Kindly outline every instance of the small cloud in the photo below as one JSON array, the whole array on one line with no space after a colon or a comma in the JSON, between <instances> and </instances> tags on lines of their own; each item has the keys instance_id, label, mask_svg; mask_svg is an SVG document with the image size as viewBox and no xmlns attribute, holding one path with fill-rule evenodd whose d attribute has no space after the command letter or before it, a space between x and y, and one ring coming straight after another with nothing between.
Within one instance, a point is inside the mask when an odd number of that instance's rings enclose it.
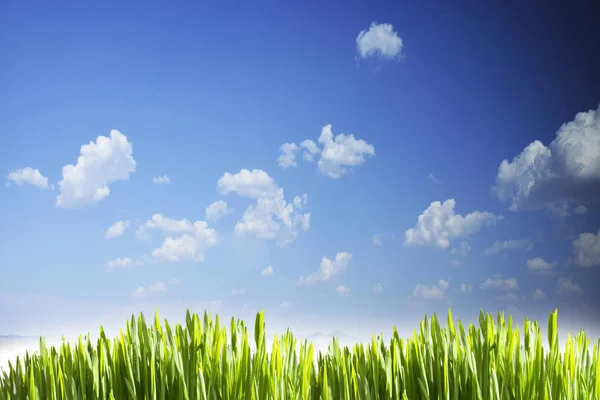
<instances>
[{"instance_id":1,"label":"small cloud","mask_svg":"<svg viewBox=\"0 0 600 400\"><path fill-rule=\"evenodd\" d=\"M110 227L107 230L105 234L105 239L109 240L121 236L129 225L129 220L124 220L126 221L119 221L114 224Z\"/></svg>"},{"instance_id":2,"label":"small cloud","mask_svg":"<svg viewBox=\"0 0 600 400\"><path fill-rule=\"evenodd\" d=\"M227 215L230 214L231 210L227 208L227 202L220 200L214 202L206 208L205 213L206 219L209 221L215 222Z\"/></svg>"},{"instance_id":3,"label":"small cloud","mask_svg":"<svg viewBox=\"0 0 600 400\"><path fill-rule=\"evenodd\" d=\"M267 276L271 276L273 273L273 268L272 266L268 266L268 267L263 270L262 269L261 275L267 277Z\"/></svg>"},{"instance_id":4,"label":"small cloud","mask_svg":"<svg viewBox=\"0 0 600 400\"><path fill-rule=\"evenodd\" d=\"M173 285L177 285L180 284L180 281L177 279L174 278L170 280L169 283L169 284Z\"/></svg>"},{"instance_id":5,"label":"small cloud","mask_svg":"<svg viewBox=\"0 0 600 400\"><path fill-rule=\"evenodd\" d=\"M295 160L296 158L296 152L300 149L295 143L285 143L279 147L282 154L278 157L278 163L281 168L295 167L297 164Z\"/></svg>"},{"instance_id":6,"label":"small cloud","mask_svg":"<svg viewBox=\"0 0 600 400\"><path fill-rule=\"evenodd\" d=\"M372 244L375 246L381 246L382 244L383 235L381 234L375 234L372 238Z\"/></svg>"},{"instance_id":7,"label":"small cloud","mask_svg":"<svg viewBox=\"0 0 600 400\"><path fill-rule=\"evenodd\" d=\"M333 261L325 257L322 258L320 267L318 271L310 274L308 277L301 276L298 281L298 285L315 284L319 282L327 281L341 273L346 271L348 265L352 258L352 255L346 252L339 252Z\"/></svg>"},{"instance_id":8,"label":"small cloud","mask_svg":"<svg viewBox=\"0 0 600 400\"><path fill-rule=\"evenodd\" d=\"M133 295L136 297L144 297L151 293L156 292L167 292L167 289L165 285L161 282L157 282L157 283L148 287L139 287L134 291Z\"/></svg>"},{"instance_id":9,"label":"small cloud","mask_svg":"<svg viewBox=\"0 0 600 400\"><path fill-rule=\"evenodd\" d=\"M576 284L567 278L561 277L558 282L557 294L564 296L573 295L580 295L584 293L583 289L581 288L579 284Z\"/></svg>"},{"instance_id":10,"label":"small cloud","mask_svg":"<svg viewBox=\"0 0 600 400\"><path fill-rule=\"evenodd\" d=\"M290 306L292 306L290 302L287 301L283 301L285 302L280 303L279 307L283 309L288 309L292 307Z\"/></svg>"},{"instance_id":11,"label":"small cloud","mask_svg":"<svg viewBox=\"0 0 600 400\"><path fill-rule=\"evenodd\" d=\"M383 291L383 287L382 287L381 283L377 283L374 287L373 289L373 293L376 294L378 294L382 292Z\"/></svg>"},{"instance_id":12,"label":"small cloud","mask_svg":"<svg viewBox=\"0 0 600 400\"><path fill-rule=\"evenodd\" d=\"M342 296L348 296L350 293L350 289L342 285L338 285L335 290L337 294L341 295Z\"/></svg>"},{"instance_id":13,"label":"small cloud","mask_svg":"<svg viewBox=\"0 0 600 400\"><path fill-rule=\"evenodd\" d=\"M502 291L518 290L519 288L517 280L515 278L503 279L499 276L492 277L494 278L489 278L482 283L481 288L489 290L504 290Z\"/></svg>"},{"instance_id":14,"label":"small cloud","mask_svg":"<svg viewBox=\"0 0 600 400\"><path fill-rule=\"evenodd\" d=\"M542 299L546 298L546 296L544 292L540 289L535 289L532 295L532 297L535 299Z\"/></svg>"},{"instance_id":15,"label":"small cloud","mask_svg":"<svg viewBox=\"0 0 600 400\"><path fill-rule=\"evenodd\" d=\"M472 291L472 285L470 284L461 283L460 288L461 289L459 289L461 293L471 293Z\"/></svg>"},{"instance_id":16,"label":"small cloud","mask_svg":"<svg viewBox=\"0 0 600 400\"><path fill-rule=\"evenodd\" d=\"M587 213L588 211L587 207L583 205L578 205L580 206L575 207L573 211L576 215L577 214L581 215Z\"/></svg>"},{"instance_id":17,"label":"small cloud","mask_svg":"<svg viewBox=\"0 0 600 400\"><path fill-rule=\"evenodd\" d=\"M430 172L427 178L430 181L437 184L441 184L442 182L438 179L431 173Z\"/></svg>"},{"instance_id":18,"label":"small cloud","mask_svg":"<svg viewBox=\"0 0 600 400\"><path fill-rule=\"evenodd\" d=\"M34 169L30 167L25 167L14 171L9 173L7 177L8 180L13 182L17 185L21 186L27 184L43 189L49 189L54 190L54 186L49 184L47 178L41 174L41 173L38 169Z\"/></svg>"},{"instance_id":19,"label":"small cloud","mask_svg":"<svg viewBox=\"0 0 600 400\"><path fill-rule=\"evenodd\" d=\"M460 260L451 260L451 264L456 267L457 266L463 265L464 263L464 261Z\"/></svg>"},{"instance_id":20,"label":"small cloud","mask_svg":"<svg viewBox=\"0 0 600 400\"><path fill-rule=\"evenodd\" d=\"M359 57L364 59L371 57L386 59L399 59L402 57L403 41L394 30L393 25L388 23L377 24L376 22L372 22L368 30L362 30L358 35L356 39L356 46Z\"/></svg>"},{"instance_id":21,"label":"small cloud","mask_svg":"<svg viewBox=\"0 0 600 400\"><path fill-rule=\"evenodd\" d=\"M143 262L140 260L135 260L135 261L128 257L123 258L118 258L114 260L108 262L104 264L105 270L109 272L116 269L120 269L133 268L133 267L143 265Z\"/></svg>"},{"instance_id":22,"label":"small cloud","mask_svg":"<svg viewBox=\"0 0 600 400\"><path fill-rule=\"evenodd\" d=\"M503 251L521 249L527 252L533 248L533 244L531 240L508 240L501 242L497 241L491 246L484 250L484 254L488 256L493 256Z\"/></svg>"},{"instance_id":23,"label":"small cloud","mask_svg":"<svg viewBox=\"0 0 600 400\"><path fill-rule=\"evenodd\" d=\"M445 298L445 293L449 286L449 282L442 279L437 282L437 284L429 287L421 284L417 284L409 299L426 300L439 300Z\"/></svg>"},{"instance_id":24,"label":"small cloud","mask_svg":"<svg viewBox=\"0 0 600 400\"><path fill-rule=\"evenodd\" d=\"M460 246L459 248L454 248L450 251L452 255L457 255L465 257L467 256L471 249L470 245L465 241L461 241Z\"/></svg>"},{"instance_id":25,"label":"small cloud","mask_svg":"<svg viewBox=\"0 0 600 400\"><path fill-rule=\"evenodd\" d=\"M546 271L551 269L557 264L554 262L550 262L546 261L540 257L535 258L527 260L527 268L531 270L540 271Z\"/></svg>"},{"instance_id":26,"label":"small cloud","mask_svg":"<svg viewBox=\"0 0 600 400\"><path fill-rule=\"evenodd\" d=\"M170 178L166 175L161 176L153 177L152 180L154 184L170 184Z\"/></svg>"},{"instance_id":27,"label":"small cloud","mask_svg":"<svg viewBox=\"0 0 600 400\"><path fill-rule=\"evenodd\" d=\"M573 241L572 248L575 264L581 267L593 267L600 266L600 229L597 234L589 233L581 233L576 240Z\"/></svg>"},{"instance_id":28,"label":"small cloud","mask_svg":"<svg viewBox=\"0 0 600 400\"><path fill-rule=\"evenodd\" d=\"M233 295L244 295L245 293L245 289L241 288L242 289L232 289L231 292Z\"/></svg>"}]
</instances>

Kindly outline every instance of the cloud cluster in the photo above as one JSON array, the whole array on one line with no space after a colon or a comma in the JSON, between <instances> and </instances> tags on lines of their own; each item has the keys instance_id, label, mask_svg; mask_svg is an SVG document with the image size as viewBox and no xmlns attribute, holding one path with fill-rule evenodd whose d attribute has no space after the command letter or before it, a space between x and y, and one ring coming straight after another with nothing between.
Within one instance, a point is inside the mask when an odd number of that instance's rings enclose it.
<instances>
[{"instance_id":1,"label":"cloud cluster","mask_svg":"<svg viewBox=\"0 0 600 400\"><path fill-rule=\"evenodd\" d=\"M488 290L498 290L505 291L518 290L519 288L517 279L513 278L504 279L498 275L487 279L481 284L480 288Z\"/></svg>"},{"instance_id":2,"label":"cloud cluster","mask_svg":"<svg viewBox=\"0 0 600 400\"><path fill-rule=\"evenodd\" d=\"M600 194L600 105L598 109L578 113L573 120L562 125L558 130L555 138L548 147L538 140L531 143L511 161L503 160L498 169L495 186L491 190L492 194L507 205L511 211L544 209L561 210L565 213L565 205L574 202L584 203L598 199Z\"/></svg>"},{"instance_id":3,"label":"cloud cluster","mask_svg":"<svg viewBox=\"0 0 600 400\"><path fill-rule=\"evenodd\" d=\"M315 284L320 282L327 281L336 276L346 271L348 265L352 258L352 255L346 252L338 252L334 260L324 257L321 260L320 269L316 272L312 273L307 277L301 276L298 281L299 285Z\"/></svg>"},{"instance_id":4,"label":"cloud cluster","mask_svg":"<svg viewBox=\"0 0 600 400\"><path fill-rule=\"evenodd\" d=\"M578 236L578 238L573 241L572 248L575 264L584 267L591 267L600 266L600 229L597 234L589 233L583 233Z\"/></svg>"},{"instance_id":5,"label":"cloud cluster","mask_svg":"<svg viewBox=\"0 0 600 400\"><path fill-rule=\"evenodd\" d=\"M531 270L538 271L547 271L553 268L556 264L556 262L549 262L540 257L536 257L538 258L528 259L527 262L527 268Z\"/></svg>"},{"instance_id":6,"label":"cloud cluster","mask_svg":"<svg viewBox=\"0 0 600 400\"><path fill-rule=\"evenodd\" d=\"M360 58L377 57L384 59L393 59L402 57L403 41L394 30L393 25L388 23L377 24L376 22L372 22L368 30L362 30L358 35L356 39L356 45L358 54Z\"/></svg>"},{"instance_id":7,"label":"cloud cluster","mask_svg":"<svg viewBox=\"0 0 600 400\"><path fill-rule=\"evenodd\" d=\"M572 282L572 280L562 277L558 281L557 290L557 294L562 296L579 295L585 294L580 285Z\"/></svg>"},{"instance_id":8,"label":"cloud cluster","mask_svg":"<svg viewBox=\"0 0 600 400\"><path fill-rule=\"evenodd\" d=\"M346 174L354 168L363 164L367 156L375 156L375 147L362 139L357 139L352 135L339 134L334 137L332 130L332 125L328 124L322 128L321 134L318 140L319 145L311 140L304 140L299 146L294 143L285 143L280 148L282 153L278 159L278 163L282 168L286 168L296 166L296 153L303 150L303 159L308 162L313 161L316 155L320 153L320 157L317 162L317 166L322 173L334 179L339 179L342 175Z\"/></svg>"},{"instance_id":9,"label":"cloud cluster","mask_svg":"<svg viewBox=\"0 0 600 400\"><path fill-rule=\"evenodd\" d=\"M21 168L9 173L7 177L8 180L11 181L20 186L27 184L43 189L49 189L54 190L54 185L49 185L48 178L42 175L38 169L34 169L30 167L24 167L26 168Z\"/></svg>"},{"instance_id":10,"label":"cloud cluster","mask_svg":"<svg viewBox=\"0 0 600 400\"><path fill-rule=\"evenodd\" d=\"M257 169L251 170L243 169L238 173L234 174L226 173L220 178L217 184L218 190L223 196L233 192L257 201L246 209L241 220L236 223L235 232L252 235L258 238L275 240L280 247L287 247L297 238L299 228L306 232L310 226L310 214L301 212L307 205L307 194L302 197L296 196L292 202L288 203L284 197L284 192L265 171Z\"/></svg>"},{"instance_id":11,"label":"cloud cluster","mask_svg":"<svg viewBox=\"0 0 600 400\"><path fill-rule=\"evenodd\" d=\"M133 147L126 137L117 130L111 130L110 137L98 136L96 142L81 146L76 165L65 165L62 170L62 180L58 182L60 191L56 198L56 206L63 208L77 208L96 203L107 197L110 193L109 185L120 180L127 180L130 174L136 171L136 161L132 158Z\"/></svg>"},{"instance_id":12,"label":"cloud cluster","mask_svg":"<svg viewBox=\"0 0 600 400\"><path fill-rule=\"evenodd\" d=\"M494 224L502 219L502 216L497 216L489 212L485 212L475 211L465 216L460 215L455 212L455 199L448 199L443 203L436 201L432 202L428 208L419 216L415 228L408 229L405 233L405 246L416 246L431 245L438 248L447 249L450 245L450 241L457 238L465 238L478 231L484 226Z\"/></svg>"},{"instance_id":13,"label":"cloud cluster","mask_svg":"<svg viewBox=\"0 0 600 400\"><path fill-rule=\"evenodd\" d=\"M166 175L161 176L153 177L152 180L154 184L170 184L170 178Z\"/></svg>"}]
</instances>

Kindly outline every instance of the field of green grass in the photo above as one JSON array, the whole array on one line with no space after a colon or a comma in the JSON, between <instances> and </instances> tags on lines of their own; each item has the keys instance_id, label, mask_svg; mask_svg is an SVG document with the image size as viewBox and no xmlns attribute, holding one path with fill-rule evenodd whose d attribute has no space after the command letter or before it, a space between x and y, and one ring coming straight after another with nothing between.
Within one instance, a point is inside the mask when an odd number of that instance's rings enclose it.
<instances>
[{"instance_id":1,"label":"field of green grass","mask_svg":"<svg viewBox=\"0 0 600 400\"><path fill-rule=\"evenodd\" d=\"M551 399L600 400L600 339L591 350L584 331L568 338L563 353L558 346L557 310L549 316L547 337L543 337L538 322L525 319L522 330L513 325L512 317L499 313L496 318L480 310L478 326L453 321L450 309L443 329L436 315L425 317L410 338L400 338L395 327L389 340L374 336L371 343L341 348L334 338L326 353L317 352L308 341L298 342L289 331L267 344L265 337L264 313L257 314L252 333L242 320L225 324L205 313L203 317L187 312L185 325L170 326L167 321L161 322L157 312L152 325L148 325L143 315L133 316L117 338L108 339L101 326L99 339L94 343L87 336L72 344L66 342L59 348L47 348L42 337L39 352L33 355L27 354L10 365L0 378L0 399L187 399L411 399ZM547 351L543 349L543 340L548 342Z\"/></svg>"}]
</instances>

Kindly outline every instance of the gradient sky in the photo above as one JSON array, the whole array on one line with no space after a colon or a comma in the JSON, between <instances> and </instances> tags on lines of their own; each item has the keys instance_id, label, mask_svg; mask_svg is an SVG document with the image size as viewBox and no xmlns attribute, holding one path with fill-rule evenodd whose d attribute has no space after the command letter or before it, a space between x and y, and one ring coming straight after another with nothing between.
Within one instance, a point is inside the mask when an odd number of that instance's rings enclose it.
<instances>
[{"instance_id":1,"label":"gradient sky","mask_svg":"<svg viewBox=\"0 0 600 400\"><path fill-rule=\"evenodd\" d=\"M469 1L464 7L317 3L204 3L114 2L66 4L3 2L0 6L0 166L5 184L0 190L0 333L33 334L71 330L97 323L121 325L133 313L158 311L180 319L187 308L246 318L263 307L270 322L303 330L347 329L358 320L366 331L390 330L394 323L414 328L416 319L451 307L456 317L474 321L480 308L543 319L557 306L561 317L591 330L600 318L600 207L600 56L598 7L487 6Z\"/></svg>"}]
</instances>

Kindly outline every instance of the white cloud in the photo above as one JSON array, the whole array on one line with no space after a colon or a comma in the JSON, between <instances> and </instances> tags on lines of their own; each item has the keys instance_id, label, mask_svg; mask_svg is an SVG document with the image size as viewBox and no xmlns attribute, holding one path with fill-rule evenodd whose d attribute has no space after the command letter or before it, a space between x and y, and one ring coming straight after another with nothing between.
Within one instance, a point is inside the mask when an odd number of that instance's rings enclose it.
<instances>
[{"instance_id":1,"label":"white cloud","mask_svg":"<svg viewBox=\"0 0 600 400\"><path fill-rule=\"evenodd\" d=\"M382 244L383 235L381 234L374 234L372 238L372 244L375 246L381 246Z\"/></svg>"},{"instance_id":2,"label":"white cloud","mask_svg":"<svg viewBox=\"0 0 600 400\"><path fill-rule=\"evenodd\" d=\"M375 156L375 151L374 146L361 139L355 139L353 135L338 134L334 139L332 132L332 125L329 124L324 127L318 140L323 146L320 159L317 164L321 172L335 179L339 178L343 175L348 173L348 167L350 168L362 165L365 160L365 156Z\"/></svg>"},{"instance_id":3,"label":"white cloud","mask_svg":"<svg viewBox=\"0 0 600 400\"><path fill-rule=\"evenodd\" d=\"M544 271L552 269L556 264L555 262L550 262L546 261L540 257L536 257L538 258L528 259L527 262L527 268L531 270L542 271Z\"/></svg>"},{"instance_id":4,"label":"white cloud","mask_svg":"<svg viewBox=\"0 0 600 400\"><path fill-rule=\"evenodd\" d=\"M139 260L135 261L128 257L123 258L118 258L114 260L108 262L103 265L107 271L111 271L117 269L134 268L132 267L143 265L143 262Z\"/></svg>"},{"instance_id":5,"label":"white cloud","mask_svg":"<svg viewBox=\"0 0 600 400\"><path fill-rule=\"evenodd\" d=\"M572 248L575 264L576 264L582 267L589 267L600 266L600 229L597 234L589 233L581 233L576 240L573 241Z\"/></svg>"},{"instance_id":6,"label":"white cloud","mask_svg":"<svg viewBox=\"0 0 600 400\"><path fill-rule=\"evenodd\" d=\"M261 275L267 277L267 276L271 276L273 273L273 268L272 266L268 266L268 267L263 270L262 269Z\"/></svg>"},{"instance_id":7,"label":"white cloud","mask_svg":"<svg viewBox=\"0 0 600 400\"><path fill-rule=\"evenodd\" d=\"M203 262L205 250L211 247L215 247L218 242L216 230L208 227L207 223L203 221L196 221L194 224L194 231L191 235L186 233L177 237L170 236L166 237L161 247L152 251L152 259L159 262L171 262L192 261Z\"/></svg>"},{"instance_id":8,"label":"white cloud","mask_svg":"<svg viewBox=\"0 0 600 400\"><path fill-rule=\"evenodd\" d=\"M546 298L546 296L544 292L540 289L535 289L532 295L533 298L536 299L542 299Z\"/></svg>"},{"instance_id":9,"label":"white cloud","mask_svg":"<svg viewBox=\"0 0 600 400\"><path fill-rule=\"evenodd\" d=\"M492 256L496 255L503 251L511 250L522 249L526 252L530 251L533 247L533 243L529 240L508 240L501 242L497 241L491 246L484 250L485 255Z\"/></svg>"},{"instance_id":10,"label":"white cloud","mask_svg":"<svg viewBox=\"0 0 600 400\"><path fill-rule=\"evenodd\" d=\"M231 210L227 208L227 202L220 200L214 202L206 208L205 212L206 220L216 222L221 218L229 214Z\"/></svg>"},{"instance_id":11,"label":"white cloud","mask_svg":"<svg viewBox=\"0 0 600 400\"><path fill-rule=\"evenodd\" d=\"M481 288L491 290L504 290L502 291L518 290L519 288L517 280L514 278L504 279L499 276L494 276L496 277L489 278L482 283Z\"/></svg>"},{"instance_id":12,"label":"white cloud","mask_svg":"<svg viewBox=\"0 0 600 400\"><path fill-rule=\"evenodd\" d=\"M437 184L441 184L442 182L438 179L431 173L430 173L427 178L430 181Z\"/></svg>"},{"instance_id":13,"label":"white cloud","mask_svg":"<svg viewBox=\"0 0 600 400\"><path fill-rule=\"evenodd\" d=\"M245 289L241 288L242 289L232 289L231 292L233 295L244 295L245 293Z\"/></svg>"},{"instance_id":14,"label":"white cloud","mask_svg":"<svg viewBox=\"0 0 600 400\"><path fill-rule=\"evenodd\" d=\"M586 206L582 205L579 205L573 209L573 212L577 214L583 214L587 213L588 210Z\"/></svg>"},{"instance_id":15,"label":"white cloud","mask_svg":"<svg viewBox=\"0 0 600 400\"><path fill-rule=\"evenodd\" d=\"M321 152L321 150L314 141L307 139L300 143L300 147L304 150L303 154L303 158L304 160L309 162L313 161L314 157Z\"/></svg>"},{"instance_id":16,"label":"white cloud","mask_svg":"<svg viewBox=\"0 0 600 400\"><path fill-rule=\"evenodd\" d=\"M454 255L459 255L465 257L467 256L471 249L471 246L465 241L461 241L459 248L454 248L451 250L451 254Z\"/></svg>"},{"instance_id":17,"label":"white cloud","mask_svg":"<svg viewBox=\"0 0 600 400\"><path fill-rule=\"evenodd\" d=\"M236 191L239 195L256 199L256 204L249 206L245 211L241 221L237 221L235 228L236 233L250 234L262 239L275 239L280 247L287 247L297 238L299 228L306 232L310 226L310 213L299 213L307 205L307 195L303 194L303 199L297 196L291 204L285 200L283 189L278 187L270 176L264 171L255 169L251 171L244 169L234 175L226 172L218 181L218 190L225 195Z\"/></svg>"},{"instance_id":18,"label":"white cloud","mask_svg":"<svg viewBox=\"0 0 600 400\"><path fill-rule=\"evenodd\" d=\"M162 214L155 214L135 232L138 239L145 239L149 238L151 230L156 230L165 233L172 234L193 233L195 229L193 224L189 220L185 219L177 220L166 217Z\"/></svg>"},{"instance_id":19,"label":"white cloud","mask_svg":"<svg viewBox=\"0 0 600 400\"><path fill-rule=\"evenodd\" d=\"M336 293L337 293L342 296L346 296L350 294L351 290L348 288L342 285L340 285L335 288Z\"/></svg>"},{"instance_id":20,"label":"white cloud","mask_svg":"<svg viewBox=\"0 0 600 400\"><path fill-rule=\"evenodd\" d=\"M109 184L119 180L127 180L130 174L136 171L136 162L132 156L133 148L125 136L116 130L111 130L110 137L98 136L97 140L81 147L79 156L76 165L65 165L62 170L62 180L58 182L60 191L56 199L56 206L63 208L76 208L96 203L105 198L110 194Z\"/></svg>"},{"instance_id":21,"label":"white cloud","mask_svg":"<svg viewBox=\"0 0 600 400\"><path fill-rule=\"evenodd\" d=\"M148 287L139 287L134 291L133 295L136 297L142 297L146 296L150 293L157 292L164 292L168 291L165 285L161 282L157 282L157 283L152 285Z\"/></svg>"},{"instance_id":22,"label":"white cloud","mask_svg":"<svg viewBox=\"0 0 600 400\"><path fill-rule=\"evenodd\" d=\"M410 229L405 232L405 246L416 246L431 245L443 249L450 247L450 241L456 238L465 238L478 231L484 226L494 224L502 219L502 216L497 216L489 212L485 212L475 211L465 216L460 215L455 212L455 199L448 199L443 203L436 201L432 202L428 208L419 216L417 224L414 228Z\"/></svg>"},{"instance_id":23,"label":"white cloud","mask_svg":"<svg viewBox=\"0 0 600 400\"><path fill-rule=\"evenodd\" d=\"M380 24L372 22L368 30L362 30L358 35L356 39L357 51L361 58L374 57L379 57L383 59L392 59L402 57L403 41L394 30L393 25L384 23Z\"/></svg>"},{"instance_id":24,"label":"white cloud","mask_svg":"<svg viewBox=\"0 0 600 400\"><path fill-rule=\"evenodd\" d=\"M376 294L378 294L382 292L383 291L383 287L382 287L381 283L377 283L374 287L373 289L373 293Z\"/></svg>"},{"instance_id":25,"label":"white cloud","mask_svg":"<svg viewBox=\"0 0 600 400\"><path fill-rule=\"evenodd\" d=\"M346 271L348 265L352 258L352 255L346 252L338 252L334 260L331 260L326 257L322 257L320 267L318 271L310 274L308 277L301 276L298 281L298 284L302 285L307 284L315 284L319 282L327 281L341 273Z\"/></svg>"},{"instance_id":26,"label":"white cloud","mask_svg":"<svg viewBox=\"0 0 600 400\"><path fill-rule=\"evenodd\" d=\"M550 207L567 202L584 202L598 198L600 194L600 107L596 110L578 113L573 120L562 125L558 130L554 139L548 147L537 140L530 144L510 162L506 159L499 165L495 186L490 190L497 198L509 206L510 211L532 210Z\"/></svg>"},{"instance_id":27,"label":"white cloud","mask_svg":"<svg viewBox=\"0 0 600 400\"><path fill-rule=\"evenodd\" d=\"M154 177L152 179L153 183L158 184L170 184L170 178L166 175L162 175L164 176L160 176Z\"/></svg>"},{"instance_id":28,"label":"white cloud","mask_svg":"<svg viewBox=\"0 0 600 400\"><path fill-rule=\"evenodd\" d=\"M425 286L421 284L417 284L413 292L411 297L415 299L428 300L439 300L445 297L445 293L450 284L446 281L442 279L436 284L430 287Z\"/></svg>"},{"instance_id":29,"label":"white cloud","mask_svg":"<svg viewBox=\"0 0 600 400\"><path fill-rule=\"evenodd\" d=\"M129 221L125 220L125 221L122 220L117 222L107 229L107 230L105 234L105 239L109 240L121 236L129 225Z\"/></svg>"},{"instance_id":30,"label":"white cloud","mask_svg":"<svg viewBox=\"0 0 600 400\"><path fill-rule=\"evenodd\" d=\"M285 143L280 146L280 151L283 153L279 156L278 161L279 166L283 168L293 167L297 166L296 159L296 153L300 148L294 143Z\"/></svg>"},{"instance_id":31,"label":"white cloud","mask_svg":"<svg viewBox=\"0 0 600 400\"><path fill-rule=\"evenodd\" d=\"M26 184L32 185L42 189L49 189L54 190L54 186L49 184L47 178L42 175L38 169L34 169L30 167L24 167L26 168L21 168L9 173L7 179L11 181L20 186Z\"/></svg>"},{"instance_id":32,"label":"white cloud","mask_svg":"<svg viewBox=\"0 0 600 400\"><path fill-rule=\"evenodd\" d=\"M557 294L566 296L567 295L580 295L584 293L583 289L579 285L574 283L570 280L561 276L558 281Z\"/></svg>"},{"instance_id":33,"label":"white cloud","mask_svg":"<svg viewBox=\"0 0 600 400\"><path fill-rule=\"evenodd\" d=\"M472 285L470 284L461 283L460 288L461 289L459 289L461 293L471 293L472 291Z\"/></svg>"}]
</instances>

